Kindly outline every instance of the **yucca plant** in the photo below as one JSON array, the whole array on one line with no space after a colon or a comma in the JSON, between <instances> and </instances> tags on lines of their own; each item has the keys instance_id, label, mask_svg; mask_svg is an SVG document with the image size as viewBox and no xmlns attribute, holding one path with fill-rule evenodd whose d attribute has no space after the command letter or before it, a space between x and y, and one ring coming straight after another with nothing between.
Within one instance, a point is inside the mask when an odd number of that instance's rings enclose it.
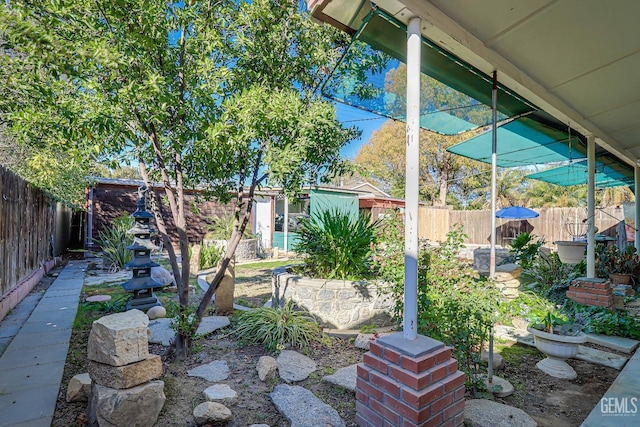
<instances>
[{"instance_id":1,"label":"yucca plant","mask_svg":"<svg viewBox=\"0 0 640 427\"><path fill-rule=\"evenodd\" d=\"M316 322L307 312L296 310L293 302L289 301L282 307L273 308L269 307L263 307L240 313L237 317L237 322L234 330L240 339L249 343L264 345L267 350L272 351L281 350L286 343L299 348L303 348L315 341L321 341L321 330Z\"/></svg>"},{"instance_id":2,"label":"yucca plant","mask_svg":"<svg viewBox=\"0 0 640 427\"><path fill-rule=\"evenodd\" d=\"M315 277L321 277L331 279L360 279L365 278L370 274L371 252L376 240L378 221L372 222L370 215L360 215L355 219L347 213L337 209L323 211L302 222L302 226L299 232L299 240L293 249L302 256L306 264L305 273L310 274Z\"/></svg>"},{"instance_id":3,"label":"yucca plant","mask_svg":"<svg viewBox=\"0 0 640 427\"><path fill-rule=\"evenodd\" d=\"M126 247L133 243L133 235L126 232L134 226L134 220L128 214L122 214L113 220L112 225L99 232L98 237L95 241L101 248L102 252L98 254L103 260L103 266L110 270L119 270L124 268L125 264L133 259L133 252Z\"/></svg>"}]
</instances>

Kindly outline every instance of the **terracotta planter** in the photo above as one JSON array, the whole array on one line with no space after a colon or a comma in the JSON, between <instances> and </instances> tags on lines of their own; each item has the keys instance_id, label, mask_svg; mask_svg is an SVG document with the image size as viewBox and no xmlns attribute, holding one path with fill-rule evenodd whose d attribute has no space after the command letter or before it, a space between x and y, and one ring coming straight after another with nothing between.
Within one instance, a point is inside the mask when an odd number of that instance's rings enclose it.
<instances>
[{"instance_id":1,"label":"terracotta planter","mask_svg":"<svg viewBox=\"0 0 640 427\"><path fill-rule=\"evenodd\" d=\"M547 357L535 365L544 372L554 377L564 379L575 379L577 375L574 369L564 361L576 355L580 344L586 342L587 336L582 332L576 336L569 336L552 334L532 328L526 329L533 335L536 348L547 356Z\"/></svg>"},{"instance_id":2,"label":"terracotta planter","mask_svg":"<svg viewBox=\"0 0 640 427\"><path fill-rule=\"evenodd\" d=\"M558 251L558 255L561 261L562 262L568 264L577 264L583 260L585 256L585 251L587 242L577 241L555 241Z\"/></svg>"},{"instance_id":3,"label":"terracotta planter","mask_svg":"<svg viewBox=\"0 0 640 427\"><path fill-rule=\"evenodd\" d=\"M612 284L619 285L627 285L631 283L632 275L627 273L609 273L609 278Z\"/></svg>"}]
</instances>

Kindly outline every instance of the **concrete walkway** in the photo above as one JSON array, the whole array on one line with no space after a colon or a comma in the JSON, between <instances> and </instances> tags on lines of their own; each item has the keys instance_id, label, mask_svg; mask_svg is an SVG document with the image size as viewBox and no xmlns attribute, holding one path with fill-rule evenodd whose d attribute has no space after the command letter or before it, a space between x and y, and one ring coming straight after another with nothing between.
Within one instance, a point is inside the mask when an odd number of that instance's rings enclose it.
<instances>
[{"instance_id":1,"label":"concrete walkway","mask_svg":"<svg viewBox=\"0 0 640 427\"><path fill-rule=\"evenodd\" d=\"M9 426L50 426L55 408L68 349L72 329L77 310L87 262L83 261L70 261L38 302L36 296L24 299L0 325L0 333L5 343L11 339L0 357L0 427Z\"/></svg>"},{"instance_id":2,"label":"concrete walkway","mask_svg":"<svg viewBox=\"0 0 640 427\"><path fill-rule=\"evenodd\" d=\"M636 351L624 368L587 418L581 425L583 427L605 427L640 426L640 351Z\"/></svg>"}]
</instances>

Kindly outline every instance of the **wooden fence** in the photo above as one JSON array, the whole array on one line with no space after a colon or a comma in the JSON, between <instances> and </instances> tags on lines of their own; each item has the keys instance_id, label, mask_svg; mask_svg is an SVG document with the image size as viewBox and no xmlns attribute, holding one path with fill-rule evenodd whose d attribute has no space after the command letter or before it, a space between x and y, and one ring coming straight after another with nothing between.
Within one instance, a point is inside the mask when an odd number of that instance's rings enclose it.
<instances>
[{"instance_id":1,"label":"wooden fence","mask_svg":"<svg viewBox=\"0 0 640 427\"><path fill-rule=\"evenodd\" d=\"M421 206L419 214L419 237L434 241L444 241L447 233L454 224L462 224L464 232L469 236L465 244L489 244L491 232L491 210L476 210L462 211ZM541 215L536 218L525 220L516 220L496 219L496 243L500 245L508 245L518 232L529 232L544 238L547 246L551 246L556 240L572 240L573 237L569 230L575 227L566 223L575 223L576 209L570 208L541 208L536 210ZM616 231L619 221L624 218L623 209L614 207L596 209L594 220L599 233L613 237L617 236ZM581 220L586 217L586 212L579 212L578 219L578 228L584 228Z\"/></svg>"},{"instance_id":2,"label":"wooden fence","mask_svg":"<svg viewBox=\"0 0 640 427\"><path fill-rule=\"evenodd\" d=\"M40 267L51 257L50 246L50 240L54 233L55 211L49 200L42 191L32 186L9 170L0 165L0 296L4 295L20 282Z\"/></svg>"}]
</instances>

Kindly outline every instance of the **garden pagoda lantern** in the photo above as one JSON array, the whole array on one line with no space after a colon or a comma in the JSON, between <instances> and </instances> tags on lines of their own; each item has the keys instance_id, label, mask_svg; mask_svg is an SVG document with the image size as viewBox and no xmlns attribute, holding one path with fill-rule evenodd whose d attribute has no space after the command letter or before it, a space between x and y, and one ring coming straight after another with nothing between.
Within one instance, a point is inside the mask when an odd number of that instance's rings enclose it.
<instances>
[{"instance_id":1,"label":"garden pagoda lantern","mask_svg":"<svg viewBox=\"0 0 640 427\"><path fill-rule=\"evenodd\" d=\"M139 190L139 196L136 211L131 215L134 219L134 226L127 232L134 235L134 242L126 248L134 252L134 258L124 266L133 270L132 278L123 284L123 288L133 294L126 306L127 310L134 309L147 310L152 307L161 305L158 299L153 292L153 288L161 288L162 284L154 280L151 276L151 268L159 265L151 260L151 250L158 248L149 240L153 230L150 225L153 215L146 210L146 199L144 194L145 188L143 185Z\"/></svg>"}]
</instances>

